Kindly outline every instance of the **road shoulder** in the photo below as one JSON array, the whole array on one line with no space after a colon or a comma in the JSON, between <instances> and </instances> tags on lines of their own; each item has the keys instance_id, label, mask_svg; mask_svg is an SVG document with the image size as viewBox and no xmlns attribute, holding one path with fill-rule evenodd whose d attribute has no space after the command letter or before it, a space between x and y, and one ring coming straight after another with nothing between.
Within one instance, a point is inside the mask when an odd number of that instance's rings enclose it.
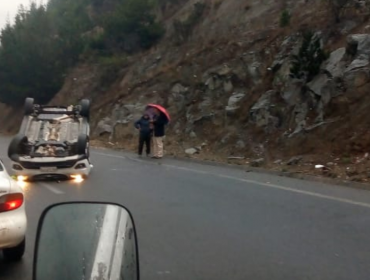
<instances>
[{"instance_id":1,"label":"road shoulder","mask_svg":"<svg viewBox=\"0 0 370 280\"><path fill-rule=\"evenodd\" d=\"M358 189L365 190L370 190L370 185L368 184L344 180L312 175L308 174L291 172L287 171L286 172L280 171L271 170L262 168L252 167L244 165L230 164L220 162L203 160L191 158L183 157L170 156L166 156L163 160L155 160L155 162L160 163L176 162L191 163L198 164L206 166L221 167L229 168L246 172L256 173L296 179L320 183L325 184L341 186ZM126 156L131 158L135 158L136 154L126 150L117 148L113 149L97 146L93 146L94 149L101 151L112 151L110 152L118 151Z\"/></svg>"}]
</instances>

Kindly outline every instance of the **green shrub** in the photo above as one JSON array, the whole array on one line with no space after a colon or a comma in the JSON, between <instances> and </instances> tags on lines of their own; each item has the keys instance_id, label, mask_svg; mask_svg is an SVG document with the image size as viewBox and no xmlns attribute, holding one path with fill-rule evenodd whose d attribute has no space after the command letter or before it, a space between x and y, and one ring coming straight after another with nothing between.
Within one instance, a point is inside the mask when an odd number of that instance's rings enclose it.
<instances>
[{"instance_id":1,"label":"green shrub","mask_svg":"<svg viewBox=\"0 0 370 280\"><path fill-rule=\"evenodd\" d=\"M12 25L8 24L1 32L0 37L0 101L13 106L18 106L23 103L26 97L34 97L39 103L48 103L60 89L68 71L81 59L88 61L104 55L103 59L99 60L105 72L104 83L111 83L125 63L125 58L119 55L123 51L136 52L154 45L164 35L164 27L155 19L154 10L158 4L166 4L167 0L116 0L109 3L119 3L110 14L104 9L99 10L106 0L48 0L46 5L38 5L33 0L28 8L20 7ZM91 4L95 9L96 15L92 18L88 8ZM105 30L94 37L94 30L98 26ZM161 1L156 4L152 1Z\"/></svg>"},{"instance_id":2,"label":"green shrub","mask_svg":"<svg viewBox=\"0 0 370 280\"><path fill-rule=\"evenodd\" d=\"M293 55L293 59L292 64L290 71L292 77L300 79L304 78L308 82L312 80L320 71L321 64L329 57L329 54L322 49L321 46L320 37L316 36L311 32L303 32L303 41L299 51L298 55Z\"/></svg>"},{"instance_id":3,"label":"green shrub","mask_svg":"<svg viewBox=\"0 0 370 280\"><path fill-rule=\"evenodd\" d=\"M1 31L0 62L0 101L13 106L18 106L23 103L26 97L35 97L37 102L44 103L49 102L60 89L67 71L77 62L81 53L86 45L80 35L92 28L91 23L85 9L88 0L50 0L47 5L47 9L44 5L38 5L34 2L27 8L21 6L16 16L13 25L8 25Z\"/></svg>"},{"instance_id":4,"label":"green shrub","mask_svg":"<svg viewBox=\"0 0 370 280\"><path fill-rule=\"evenodd\" d=\"M144 48L149 48L155 44L161 38L164 33L164 28L161 24L157 22L153 13L154 3L148 0L125 0L116 7L114 11L104 17L103 22L103 26L106 33L106 37L110 44L119 50L134 52Z\"/></svg>"},{"instance_id":5,"label":"green shrub","mask_svg":"<svg viewBox=\"0 0 370 280\"><path fill-rule=\"evenodd\" d=\"M127 62L127 57L124 55L111 55L109 56L101 56L97 57L97 61L100 65L102 70L102 74L100 78L100 83L102 87L106 87L110 85L115 81L116 81L119 76L119 74L120 70L124 67Z\"/></svg>"},{"instance_id":6,"label":"green shrub","mask_svg":"<svg viewBox=\"0 0 370 280\"><path fill-rule=\"evenodd\" d=\"M280 18L280 27L284 27L289 26L291 17L290 13L286 10L285 10L283 11L282 12Z\"/></svg>"}]
</instances>

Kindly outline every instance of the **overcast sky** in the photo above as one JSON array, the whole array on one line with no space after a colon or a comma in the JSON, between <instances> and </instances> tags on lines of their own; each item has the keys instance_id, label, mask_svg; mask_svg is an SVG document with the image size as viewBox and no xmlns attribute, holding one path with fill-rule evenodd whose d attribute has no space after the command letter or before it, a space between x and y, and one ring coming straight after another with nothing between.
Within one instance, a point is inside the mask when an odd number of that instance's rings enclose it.
<instances>
[{"instance_id":1,"label":"overcast sky","mask_svg":"<svg viewBox=\"0 0 370 280\"><path fill-rule=\"evenodd\" d=\"M19 5L24 4L22 5L29 6L30 0L0 0L0 27L1 29L5 26L8 16L12 22L17 12Z\"/></svg>"}]
</instances>

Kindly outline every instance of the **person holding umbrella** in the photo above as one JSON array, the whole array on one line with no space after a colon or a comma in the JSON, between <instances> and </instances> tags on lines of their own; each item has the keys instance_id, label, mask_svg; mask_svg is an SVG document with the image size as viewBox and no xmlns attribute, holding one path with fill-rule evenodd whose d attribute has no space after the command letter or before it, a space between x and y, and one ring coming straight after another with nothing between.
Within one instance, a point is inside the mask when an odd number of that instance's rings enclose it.
<instances>
[{"instance_id":1,"label":"person holding umbrella","mask_svg":"<svg viewBox=\"0 0 370 280\"><path fill-rule=\"evenodd\" d=\"M149 156L151 151L151 141L153 126L151 122L150 117L148 112L145 112L142 117L134 123L135 128L139 130L140 132L139 138L138 155L141 156L143 151L144 145L145 143L146 147L146 155Z\"/></svg>"},{"instance_id":2,"label":"person holding umbrella","mask_svg":"<svg viewBox=\"0 0 370 280\"><path fill-rule=\"evenodd\" d=\"M165 135L165 126L169 123L170 119L168 112L161 106L154 104L150 104L146 107L149 107L153 113L151 117L151 123L152 123L154 127L153 146L153 158L158 159L162 158L164 154L164 151L163 138Z\"/></svg>"}]
</instances>

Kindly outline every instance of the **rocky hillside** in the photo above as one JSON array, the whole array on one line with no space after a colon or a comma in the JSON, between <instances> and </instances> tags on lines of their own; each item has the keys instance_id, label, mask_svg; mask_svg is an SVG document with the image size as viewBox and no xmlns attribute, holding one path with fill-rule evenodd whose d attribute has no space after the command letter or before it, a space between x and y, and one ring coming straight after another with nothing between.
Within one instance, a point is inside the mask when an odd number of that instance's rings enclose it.
<instances>
[{"instance_id":1,"label":"rocky hillside","mask_svg":"<svg viewBox=\"0 0 370 280\"><path fill-rule=\"evenodd\" d=\"M84 58L69 74L62 89L51 102L56 104L74 102L79 98L88 97L93 100L93 129L96 143L129 149L136 148L137 135L132 122L139 117L147 103L158 103L168 107L173 120L167 130L166 153L178 156L188 156L271 168L282 171L291 170L299 172L318 173L333 177L367 182L370 177L370 163L368 156L370 145L370 94L370 29L368 1L305 0L301 1L255 0L183 0L165 4L156 9L156 15L166 29L164 37L154 46L142 52L114 58L114 66ZM101 29L95 27L92 33ZM324 165L315 169L316 164Z\"/></svg>"}]
</instances>

